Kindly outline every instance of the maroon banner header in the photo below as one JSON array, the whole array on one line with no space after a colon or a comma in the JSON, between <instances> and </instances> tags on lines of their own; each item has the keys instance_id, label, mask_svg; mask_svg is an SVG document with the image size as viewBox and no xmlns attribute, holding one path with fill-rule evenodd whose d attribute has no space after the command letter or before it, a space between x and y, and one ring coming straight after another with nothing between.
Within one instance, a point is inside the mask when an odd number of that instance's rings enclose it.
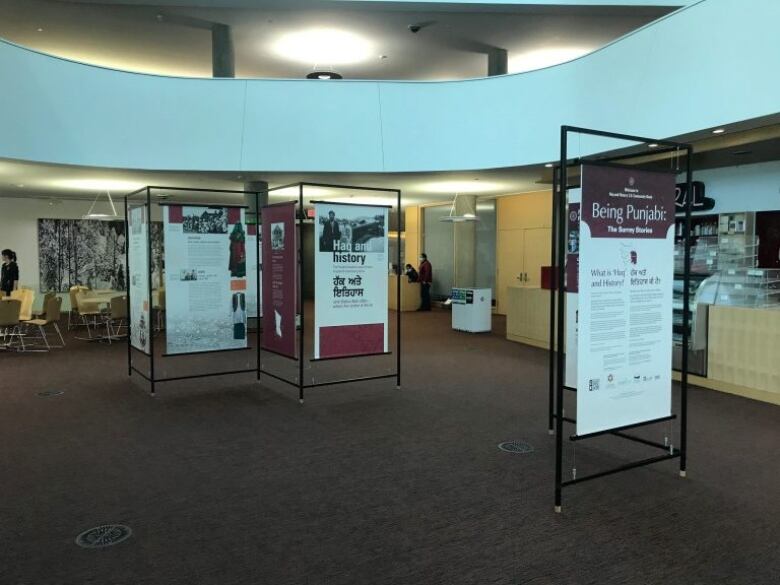
<instances>
[{"instance_id":1,"label":"maroon banner header","mask_svg":"<svg viewBox=\"0 0 780 585\"><path fill-rule=\"evenodd\" d=\"M588 225L592 238L627 238L660 239L666 238L669 228L674 226L676 177L674 173L649 171L630 168L586 164L582 165L582 198L581 221Z\"/></svg>"}]
</instances>

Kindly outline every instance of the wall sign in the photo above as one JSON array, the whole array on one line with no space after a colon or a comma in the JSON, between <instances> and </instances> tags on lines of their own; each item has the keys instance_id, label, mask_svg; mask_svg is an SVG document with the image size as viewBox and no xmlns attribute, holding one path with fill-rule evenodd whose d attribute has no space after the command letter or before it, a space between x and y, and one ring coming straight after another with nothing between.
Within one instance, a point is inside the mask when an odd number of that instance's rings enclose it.
<instances>
[{"instance_id":1,"label":"wall sign","mask_svg":"<svg viewBox=\"0 0 780 585\"><path fill-rule=\"evenodd\" d=\"M577 346L577 434L582 435L664 417L671 413L672 316L675 189L674 174L605 166L583 165L582 170L579 275L579 328Z\"/></svg>"},{"instance_id":2,"label":"wall sign","mask_svg":"<svg viewBox=\"0 0 780 585\"><path fill-rule=\"evenodd\" d=\"M705 184L700 181L693 181L692 186L693 196L691 208L692 212L708 211L714 209L715 205L715 200L705 196ZM677 183L675 190L675 205L678 213L684 212L687 204L687 183Z\"/></svg>"}]
</instances>

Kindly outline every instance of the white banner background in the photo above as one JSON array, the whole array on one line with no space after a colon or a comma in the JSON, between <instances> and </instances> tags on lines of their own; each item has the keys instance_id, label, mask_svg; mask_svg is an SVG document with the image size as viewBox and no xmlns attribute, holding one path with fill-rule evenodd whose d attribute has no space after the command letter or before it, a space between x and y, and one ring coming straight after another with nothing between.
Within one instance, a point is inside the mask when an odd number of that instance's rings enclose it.
<instances>
[{"instance_id":1,"label":"white banner background","mask_svg":"<svg viewBox=\"0 0 780 585\"><path fill-rule=\"evenodd\" d=\"M352 205L317 203L315 207L315 322L314 359L384 352L388 351L387 319L388 315L388 208L364 205Z\"/></svg>"},{"instance_id":2,"label":"white banner background","mask_svg":"<svg viewBox=\"0 0 780 585\"><path fill-rule=\"evenodd\" d=\"M633 169L619 169L584 165L582 172L579 283L579 327L577 361L577 434L581 435L665 417L671 414L672 303L674 232L674 176ZM630 213L648 209L664 217L642 222ZM600 237L593 237L594 230L600 231Z\"/></svg>"},{"instance_id":3,"label":"white banner background","mask_svg":"<svg viewBox=\"0 0 780 585\"><path fill-rule=\"evenodd\" d=\"M246 348L247 344L246 327L247 309L246 304L247 286L246 253L243 264L236 258L242 249L246 250L246 229L244 208L238 208L170 205L164 207L166 305L166 328L167 352L171 354ZM234 216L234 221L228 222L229 215Z\"/></svg>"},{"instance_id":4,"label":"white banner background","mask_svg":"<svg viewBox=\"0 0 780 585\"><path fill-rule=\"evenodd\" d=\"M148 354L150 346L149 339L150 334L149 269L148 237L149 223L146 205L142 206L130 207L129 211L128 266L130 301L131 345L136 348Z\"/></svg>"}]
</instances>

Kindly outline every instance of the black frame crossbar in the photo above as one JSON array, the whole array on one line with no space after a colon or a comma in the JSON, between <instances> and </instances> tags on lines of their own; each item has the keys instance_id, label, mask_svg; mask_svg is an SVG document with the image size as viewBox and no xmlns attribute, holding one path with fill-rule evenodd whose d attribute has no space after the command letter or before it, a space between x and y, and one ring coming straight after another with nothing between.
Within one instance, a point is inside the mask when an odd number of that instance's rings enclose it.
<instances>
[{"instance_id":1,"label":"black frame crossbar","mask_svg":"<svg viewBox=\"0 0 780 585\"><path fill-rule=\"evenodd\" d=\"M564 390L576 392L576 388L565 386L565 289L566 213L568 190L574 186L569 184L569 170L585 162L621 166L617 163L640 158L651 160L660 154L685 154L685 171L688 193L692 192L692 164L693 146L686 143L565 125L560 128L560 158L553 170L552 222L550 263L556 270L550 292L548 417L548 431L555 434L555 512L561 512L562 488L628 470L676 458L680 459L680 475L685 477L687 462L687 419L689 330L684 326L682 336L682 361L680 385L680 444L678 448L623 432L629 429L677 419L679 415L673 414L669 416L583 435L570 435L568 439L574 442L604 435L610 435L669 452L665 454L640 460L563 482L562 463L564 423L576 424L576 419L564 416ZM641 152L622 152L602 157L598 154L570 159L568 155L569 134L596 136L636 143L626 149L645 146ZM690 247L691 197L687 197L685 211L683 313L683 322L687 324L690 314Z\"/></svg>"}]
</instances>

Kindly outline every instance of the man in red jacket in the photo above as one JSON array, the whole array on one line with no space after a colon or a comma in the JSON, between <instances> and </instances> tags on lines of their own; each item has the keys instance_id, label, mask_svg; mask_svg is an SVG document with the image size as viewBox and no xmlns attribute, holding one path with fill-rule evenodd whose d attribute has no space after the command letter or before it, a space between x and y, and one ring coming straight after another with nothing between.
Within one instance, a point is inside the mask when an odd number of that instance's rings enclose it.
<instances>
[{"instance_id":1,"label":"man in red jacket","mask_svg":"<svg viewBox=\"0 0 780 585\"><path fill-rule=\"evenodd\" d=\"M432 281L432 264L428 261L426 253L422 253L420 257L421 262L418 271L419 275L418 280L420 282L421 294L421 305L419 311L431 311L431 303L430 292Z\"/></svg>"}]
</instances>

